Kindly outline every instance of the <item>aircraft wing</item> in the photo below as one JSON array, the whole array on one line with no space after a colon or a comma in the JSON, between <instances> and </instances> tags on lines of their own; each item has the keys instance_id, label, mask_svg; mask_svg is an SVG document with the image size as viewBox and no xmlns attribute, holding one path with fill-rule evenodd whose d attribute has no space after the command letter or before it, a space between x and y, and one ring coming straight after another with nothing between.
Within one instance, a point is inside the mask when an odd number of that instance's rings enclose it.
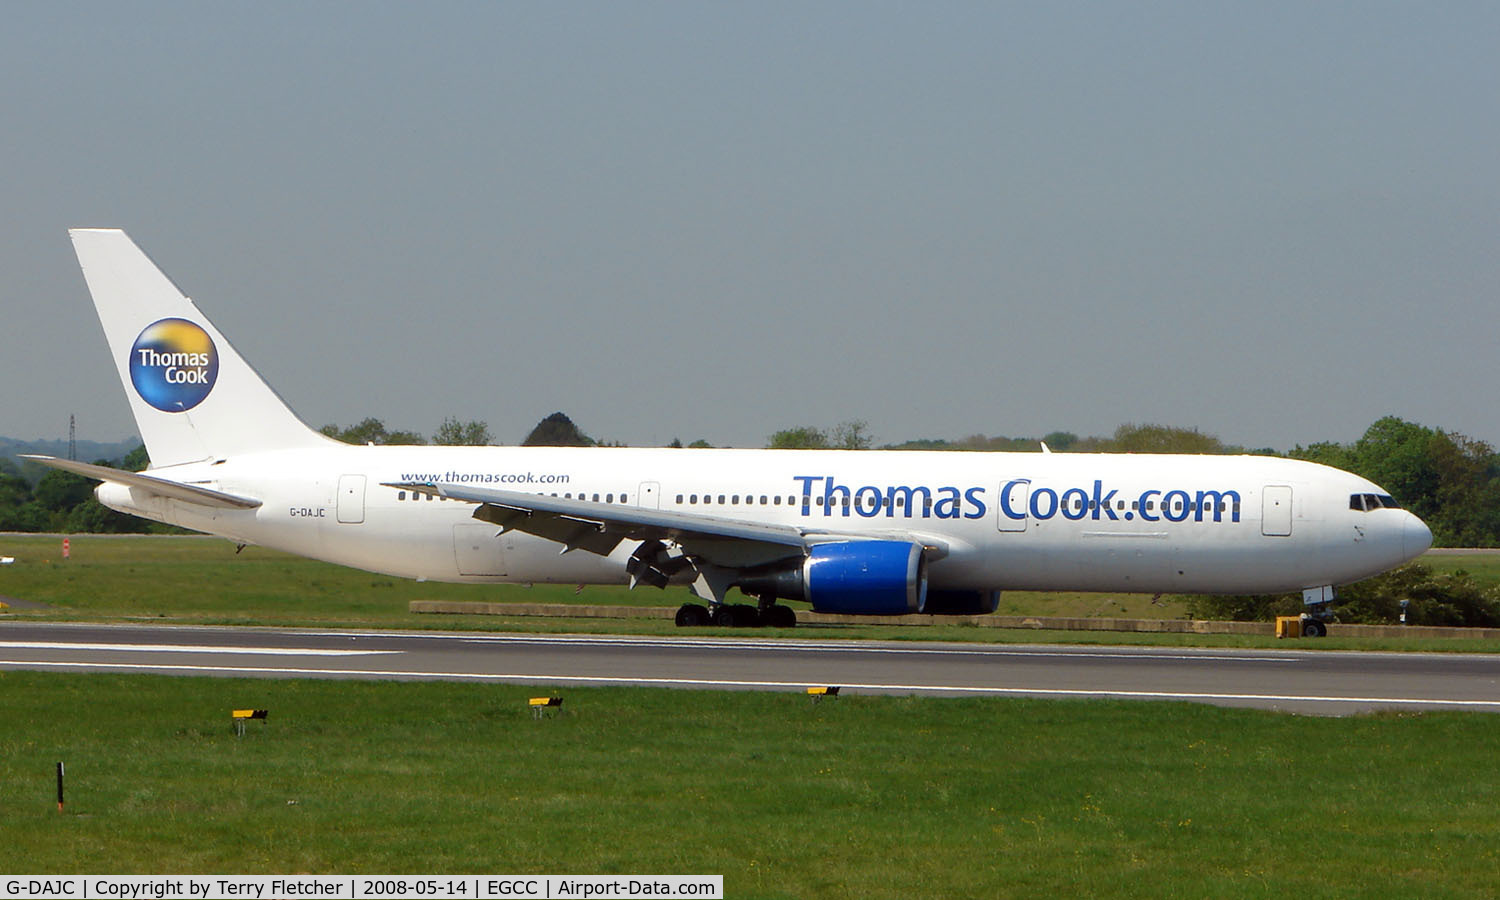
<instances>
[{"instance_id":1,"label":"aircraft wing","mask_svg":"<svg viewBox=\"0 0 1500 900\"><path fill-rule=\"evenodd\" d=\"M262 506L261 500L236 495L140 473L41 455L20 455L24 458L90 478L118 484L174 500L220 508L252 509Z\"/></svg>"},{"instance_id":2,"label":"aircraft wing","mask_svg":"<svg viewBox=\"0 0 1500 900\"><path fill-rule=\"evenodd\" d=\"M606 556L625 540L674 542L691 555L715 565L738 569L803 555L807 546L818 541L811 531L791 526L756 523L724 518L486 488L444 483L389 483L385 486L479 504L473 517L499 525L502 530L514 529L560 543L566 552L580 549Z\"/></svg>"}]
</instances>

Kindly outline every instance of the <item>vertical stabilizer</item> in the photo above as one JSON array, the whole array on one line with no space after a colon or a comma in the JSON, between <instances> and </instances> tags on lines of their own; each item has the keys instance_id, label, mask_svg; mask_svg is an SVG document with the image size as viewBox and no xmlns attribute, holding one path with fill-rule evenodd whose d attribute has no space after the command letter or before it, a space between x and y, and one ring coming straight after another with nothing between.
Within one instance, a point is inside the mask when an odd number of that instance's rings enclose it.
<instances>
[{"instance_id":1,"label":"vertical stabilizer","mask_svg":"<svg viewBox=\"0 0 1500 900\"><path fill-rule=\"evenodd\" d=\"M195 306L120 229L72 229L70 234L131 408L154 467L269 450L324 445L330 440L306 427Z\"/></svg>"}]
</instances>

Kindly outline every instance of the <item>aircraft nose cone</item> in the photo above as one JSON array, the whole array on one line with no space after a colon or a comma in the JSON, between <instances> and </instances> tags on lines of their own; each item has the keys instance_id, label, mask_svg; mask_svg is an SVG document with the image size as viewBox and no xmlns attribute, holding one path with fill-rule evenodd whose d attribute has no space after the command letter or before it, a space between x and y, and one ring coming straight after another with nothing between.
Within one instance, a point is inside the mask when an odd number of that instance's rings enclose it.
<instances>
[{"instance_id":1,"label":"aircraft nose cone","mask_svg":"<svg viewBox=\"0 0 1500 900\"><path fill-rule=\"evenodd\" d=\"M1421 519L1414 515L1409 514L1403 528L1403 550L1408 559L1414 558L1425 552L1432 544L1432 534L1429 528Z\"/></svg>"}]
</instances>

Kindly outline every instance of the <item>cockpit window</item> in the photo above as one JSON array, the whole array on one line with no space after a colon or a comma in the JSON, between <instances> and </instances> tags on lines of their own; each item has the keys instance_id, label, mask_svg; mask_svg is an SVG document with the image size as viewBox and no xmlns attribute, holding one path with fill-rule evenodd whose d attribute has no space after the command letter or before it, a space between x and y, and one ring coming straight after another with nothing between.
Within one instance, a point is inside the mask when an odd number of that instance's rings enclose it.
<instances>
[{"instance_id":1,"label":"cockpit window","mask_svg":"<svg viewBox=\"0 0 1500 900\"><path fill-rule=\"evenodd\" d=\"M1391 495L1363 494L1352 494L1350 500L1350 509L1358 511L1368 511L1382 508L1395 509L1401 508L1398 502Z\"/></svg>"}]
</instances>

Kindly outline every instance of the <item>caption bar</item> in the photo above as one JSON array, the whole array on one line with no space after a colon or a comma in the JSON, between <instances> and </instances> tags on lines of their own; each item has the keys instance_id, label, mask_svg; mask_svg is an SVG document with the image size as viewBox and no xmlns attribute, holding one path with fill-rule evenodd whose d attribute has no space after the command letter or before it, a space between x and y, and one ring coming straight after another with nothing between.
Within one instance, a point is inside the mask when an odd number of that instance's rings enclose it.
<instances>
[{"instance_id":1,"label":"caption bar","mask_svg":"<svg viewBox=\"0 0 1500 900\"><path fill-rule=\"evenodd\" d=\"M532 898L579 900L586 898L706 898L720 900L723 896L723 875L574 876L570 875L398 876L269 876L167 875L163 876L0 876L0 898L104 898L108 900L161 900L171 898L272 900L276 898L380 898L448 897L469 900Z\"/></svg>"}]
</instances>

